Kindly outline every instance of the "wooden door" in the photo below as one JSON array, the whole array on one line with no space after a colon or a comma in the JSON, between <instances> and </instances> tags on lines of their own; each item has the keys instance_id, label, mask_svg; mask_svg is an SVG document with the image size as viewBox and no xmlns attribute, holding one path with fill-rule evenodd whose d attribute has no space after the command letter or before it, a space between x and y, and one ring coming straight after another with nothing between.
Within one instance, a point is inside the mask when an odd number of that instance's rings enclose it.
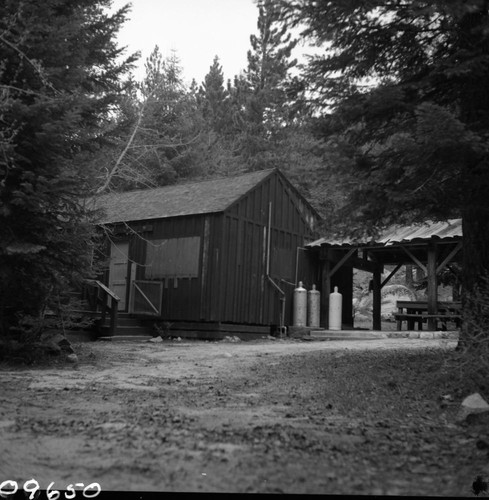
<instances>
[{"instance_id":1,"label":"wooden door","mask_svg":"<svg viewBox=\"0 0 489 500\"><path fill-rule=\"evenodd\" d=\"M116 243L112 242L111 247L111 252L109 272L109 287L120 299L118 310L122 311L126 311L126 300L128 281L128 264L129 260L128 257L129 243L127 242L118 242Z\"/></svg>"}]
</instances>

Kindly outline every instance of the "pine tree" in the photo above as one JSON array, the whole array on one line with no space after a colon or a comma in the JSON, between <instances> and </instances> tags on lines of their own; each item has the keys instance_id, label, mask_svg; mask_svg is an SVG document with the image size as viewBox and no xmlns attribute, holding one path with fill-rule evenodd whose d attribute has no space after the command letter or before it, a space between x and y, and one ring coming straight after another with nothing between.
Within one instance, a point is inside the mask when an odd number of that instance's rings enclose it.
<instances>
[{"instance_id":1,"label":"pine tree","mask_svg":"<svg viewBox=\"0 0 489 500\"><path fill-rule=\"evenodd\" d=\"M117 62L123 51L113 39L128 13L128 6L109 16L104 10L111 2L95 0L26 0L22 2L8 1L0 3L0 147L0 286L0 334L5 335L27 314L38 315L51 297L70 280L79 278L90 271L91 229L81 200L91 192L95 172L89 169L91 156L104 144L109 132L109 113L117 108L122 87L121 78L130 68L133 57Z\"/></svg>"},{"instance_id":2,"label":"pine tree","mask_svg":"<svg viewBox=\"0 0 489 500\"><path fill-rule=\"evenodd\" d=\"M121 160L113 171L110 181L104 188L122 190L170 184L179 180L200 175L201 169L194 146L199 140L202 121L198 107L195 89L189 92L183 81L183 70L176 52L172 51L171 55L165 59L156 45L145 64L146 73L142 82L136 84L135 91L129 98L128 104L129 130L126 134L126 144L119 147L124 149L120 156ZM132 114L131 108L135 110Z\"/></svg>"},{"instance_id":3,"label":"pine tree","mask_svg":"<svg viewBox=\"0 0 489 500\"><path fill-rule=\"evenodd\" d=\"M277 145L283 128L290 118L287 113L287 87L290 69L295 66L296 60L292 58L292 52L297 42L293 40L286 28L278 25L278 12L274 1L268 0L258 1L259 15L257 23L258 35L250 35L251 48L248 52L248 66L243 76L235 79L235 90L232 94L234 99L235 121L241 133L240 143L241 155L250 170L279 166L274 154L270 154L273 147Z\"/></svg>"},{"instance_id":4,"label":"pine tree","mask_svg":"<svg viewBox=\"0 0 489 500\"><path fill-rule=\"evenodd\" d=\"M213 63L210 67L196 95L197 108L200 113L202 124L200 131L200 140L194 143L202 170L202 175L206 177L235 175L243 170L236 152L236 144L237 130L233 118L233 113L230 84L224 87L224 77L218 56L214 57Z\"/></svg>"},{"instance_id":5,"label":"pine tree","mask_svg":"<svg viewBox=\"0 0 489 500\"><path fill-rule=\"evenodd\" d=\"M284 118L283 106L287 103L287 87L290 77L290 70L297 64L297 60L292 58L292 52L297 43L285 26L280 26L278 22L278 10L275 2L271 0L262 0L258 2L259 14L257 25L259 35L250 35L251 50L248 51L248 66L246 72L246 78L252 97L249 109L249 120L260 123L270 130L278 124L274 121L281 122Z\"/></svg>"},{"instance_id":6,"label":"pine tree","mask_svg":"<svg viewBox=\"0 0 489 500\"><path fill-rule=\"evenodd\" d=\"M221 65L220 66L218 56L215 56L213 63L209 70L200 89L199 94L204 119L212 130L218 134L225 134L230 128L230 121L229 94L224 85L224 77Z\"/></svg>"}]
</instances>

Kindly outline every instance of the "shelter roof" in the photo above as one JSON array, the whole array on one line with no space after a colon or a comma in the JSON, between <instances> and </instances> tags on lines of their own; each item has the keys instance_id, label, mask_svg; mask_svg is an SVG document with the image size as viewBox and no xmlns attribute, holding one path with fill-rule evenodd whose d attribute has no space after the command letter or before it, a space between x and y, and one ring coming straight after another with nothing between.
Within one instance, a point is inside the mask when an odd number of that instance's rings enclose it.
<instances>
[{"instance_id":1,"label":"shelter roof","mask_svg":"<svg viewBox=\"0 0 489 500\"><path fill-rule=\"evenodd\" d=\"M268 169L242 175L167 186L151 189L138 190L118 193L111 193L97 197L94 201L94 208L103 210L103 214L99 222L100 224L164 218L189 215L221 212L225 210L272 173L275 169Z\"/></svg>"},{"instance_id":2,"label":"shelter roof","mask_svg":"<svg viewBox=\"0 0 489 500\"><path fill-rule=\"evenodd\" d=\"M336 239L324 237L312 242L306 246L311 247L325 246L334 247L353 247L377 245L390 246L397 244L421 242L429 240L450 240L462 238L462 223L461 219L452 219L442 222L434 222L430 221L422 224L409 226L392 226L384 231L376 238L360 241L346 238L344 239Z\"/></svg>"}]
</instances>

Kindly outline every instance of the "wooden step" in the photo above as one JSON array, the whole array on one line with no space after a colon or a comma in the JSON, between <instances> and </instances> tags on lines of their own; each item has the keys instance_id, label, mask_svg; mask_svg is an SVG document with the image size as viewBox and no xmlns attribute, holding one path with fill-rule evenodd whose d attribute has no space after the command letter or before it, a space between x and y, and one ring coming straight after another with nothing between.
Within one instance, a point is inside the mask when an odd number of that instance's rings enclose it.
<instances>
[{"instance_id":1,"label":"wooden step","mask_svg":"<svg viewBox=\"0 0 489 500\"><path fill-rule=\"evenodd\" d=\"M116 335L112 336L102 336L97 338L98 341L124 342L129 342L134 341L139 342L144 341L146 342L152 338L154 338L152 336L134 335Z\"/></svg>"},{"instance_id":2,"label":"wooden step","mask_svg":"<svg viewBox=\"0 0 489 500\"><path fill-rule=\"evenodd\" d=\"M101 315L101 311L96 311L89 309L71 309L64 312L64 315L71 315L69 314L77 315L96 316L100 316Z\"/></svg>"},{"instance_id":3,"label":"wooden step","mask_svg":"<svg viewBox=\"0 0 489 500\"><path fill-rule=\"evenodd\" d=\"M121 325L118 323L116 327L116 330L112 336L147 336L152 337L156 335L156 331L151 328L144 325L138 324ZM99 331L101 336L109 336L109 323L106 321L104 325L99 325Z\"/></svg>"},{"instance_id":4,"label":"wooden step","mask_svg":"<svg viewBox=\"0 0 489 500\"><path fill-rule=\"evenodd\" d=\"M127 325L128 326L122 325L117 325L117 334L125 334L123 335L132 334L142 334L149 335L153 336L153 329L140 325L135 326Z\"/></svg>"},{"instance_id":5,"label":"wooden step","mask_svg":"<svg viewBox=\"0 0 489 500\"><path fill-rule=\"evenodd\" d=\"M142 322L135 318L126 317L122 317L118 316L117 319L117 325L120 326L132 326L134 327L145 326Z\"/></svg>"}]
</instances>

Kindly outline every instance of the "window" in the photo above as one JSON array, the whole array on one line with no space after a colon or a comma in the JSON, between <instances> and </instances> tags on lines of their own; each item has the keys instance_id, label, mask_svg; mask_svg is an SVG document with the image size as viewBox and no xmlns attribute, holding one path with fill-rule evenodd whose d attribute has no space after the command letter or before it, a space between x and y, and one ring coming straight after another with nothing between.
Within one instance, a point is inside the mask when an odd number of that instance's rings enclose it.
<instances>
[{"instance_id":1,"label":"window","mask_svg":"<svg viewBox=\"0 0 489 500\"><path fill-rule=\"evenodd\" d=\"M164 239L148 241L146 255L146 279L171 278L189 278L198 277L199 271L200 237L191 237Z\"/></svg>"}]
</instances>

